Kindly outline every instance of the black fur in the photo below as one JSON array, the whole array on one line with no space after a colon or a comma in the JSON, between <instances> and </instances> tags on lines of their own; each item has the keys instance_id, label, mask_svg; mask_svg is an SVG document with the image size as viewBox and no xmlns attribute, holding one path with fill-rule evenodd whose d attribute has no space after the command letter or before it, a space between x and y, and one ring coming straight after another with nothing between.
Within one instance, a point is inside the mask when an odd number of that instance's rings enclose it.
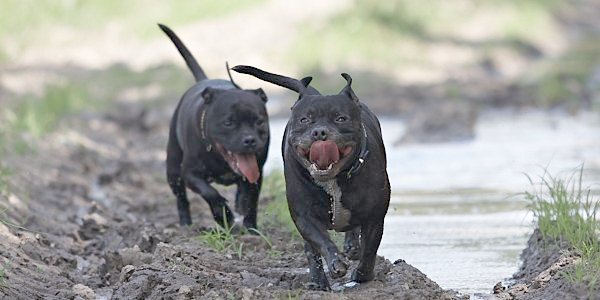
<instances>
[{"instance_id":1,"label":"black fur","mask_svg":"<svg viewBox=\"0 0 600 300\"><path fill-rule=\"evenodd\" d=\"M244 216L244 225L249 228L256 228L257 204L262 178L262 168L266 160L269 142L268 118L265 106L266 96L262 90L243 90L229 80L209 79L185 46L174 33L166 26L159 24L160 28L169 36L187 63L197 82L185 92L172 117L167 148L167 180L176 198L181 226L191 224L190 210L186 192L186 187L199 194L209 203L215 221L222 225L233 225L234 217L224 198L209 184L213 182L227 185L234 184L238 185L236 200L236 210ZM249 183L233 160L242 157L252 157L256 158L259 175L255 183Z\"/></svg>"},{"instance_id":2,"label":"black fur","mask_svg":"<svg viewBox=\"0 0 600 300\"><path fill-rule=\"evenodd\" d=\"M232 69L299 92L299 100L292 106L292 114L286 126L282 147L288 204L292 218L305 241L305 247L310 269L310 278L317 288L326 290L330 288L321 263L320 256L324 257L333 278L344 276L348 268L340 256L337 248L328 235L327 230L346 231L344 250L349 259L361 259L358 267L352 274L352 279L359 282L372 280L376 254L383 232L384 219L389 205L390 189L386 166L386 156L379 122L375 115L360 101L351 88L351 79L349 75L341 74L347 80L347 84L338 95L322 95L309 85L310 78L299 80L266 72L249 66L237 66ZM322 169L310 161L311 144L317 141L334 142L341 154L338 163L332 163L330 169ZM337 198L341 206L334 206Z\"/></svg>"}]
</instances>

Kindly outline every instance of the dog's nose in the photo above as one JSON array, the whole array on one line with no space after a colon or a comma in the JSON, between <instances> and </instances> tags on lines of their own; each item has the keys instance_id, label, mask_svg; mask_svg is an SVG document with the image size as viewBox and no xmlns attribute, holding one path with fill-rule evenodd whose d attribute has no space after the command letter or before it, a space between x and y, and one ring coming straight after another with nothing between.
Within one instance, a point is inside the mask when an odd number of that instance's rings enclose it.
<instances>
[{"instance_id":1,"label":"dog's nose","mask_svg":"<svg viewBox=\"0 0 600 300\"><path fill-rule=\"evenodd\" d=\"M326 140L328 135L327 129L320 127L318 128L313 129L311 133L313 140Z\"/></svg>"},{"instance_id":2,"label":"dog's nose","mask_svg":"<svg viewBox=\"0 0 600 300\"><path fill-rule=\"evenodd\" d=\"M244 146L248 147L252 147L256 146L256 138L253 136L245 136L242 141L244 145Z\"/></svg>"}]
</instances>

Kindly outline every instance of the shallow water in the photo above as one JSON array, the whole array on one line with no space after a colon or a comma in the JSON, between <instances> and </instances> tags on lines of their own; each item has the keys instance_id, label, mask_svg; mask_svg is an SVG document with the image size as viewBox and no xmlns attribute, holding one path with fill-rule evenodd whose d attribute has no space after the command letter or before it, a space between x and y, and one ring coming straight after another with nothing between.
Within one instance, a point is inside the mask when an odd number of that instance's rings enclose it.
<instances>
[{"instance_id":1,"label":"shallow water","mask_svg":"<svg viewBox=\"0 0 600 300\"><path fill-rule=\"evenodd\" d=\"M391 260L403 259L422 271L444 288L456 290L466 294L489 293L495 283L509 277L518 269L520 252L526 247L527 238L533 229L531 214L527 213L525 200L518 193L532 190L531 185L525 174L531 176L536 181L546 170L553 175L565 176L570 174L584 162L584 186L592 186L597 192L600 181L600 116L591 114L576 116L554 115L532 112L518 115L497 113L481 115L476 130L476 139L468 142L410 145L394 145L404 131L404 124L398 119L380 118L388 160L388 170L392 191L392 201L386 221L383 239L378 253ZM282 168L280 149L285 120L271 120L272 143L266 167L267 172Z\"/></svg>"}]
</instances>

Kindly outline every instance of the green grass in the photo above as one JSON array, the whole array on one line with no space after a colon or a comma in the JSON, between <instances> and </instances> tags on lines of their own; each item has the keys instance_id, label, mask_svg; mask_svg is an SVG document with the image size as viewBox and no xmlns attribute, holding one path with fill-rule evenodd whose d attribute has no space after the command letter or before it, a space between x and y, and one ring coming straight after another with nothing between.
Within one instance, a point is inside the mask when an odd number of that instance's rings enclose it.
<instances>
[{"instance_id":1,"label":"green grass","mask_svg":"<svg viewBox=\"0 0 600 300\"><path fill-rule=\"evenodd\" d=\"M563 54L559 57L550 60L541 67L526 75L532 77L525 80L533 80L539 83L536 89L536 94L537 104L544 107L553 107L559 105L565 105L571 111L576 111L587 106L593 106L600 103L585 103L581 96L587 93L598 94L597 90L588 91L587 82L595 68L600 62L600 39L596 38L586 38L574 44Z\"/></svg>"},{"instance_id":2,"label":"green grass","mask_svg":"<svg viewBox=\"0 0 600 300\"><path fill-rule=\"evenodd\" d=\"M542 1L538 0L514 1L463 1L460 6L451 1L437 0L418 1L404 0L378 1L356 0L354 5L336 15L326 22L327 26L321 24L307 25L299 36L289 55L303 68L302 73L324 66L331 68L345 68L349 66L376 66L384 70L409 64L427 66L433 63L422 55L431 45L448 43L463 46L485 49L497 46L499 42L509 47L519 47L515 41L528 40L543 34L544 30L550 30L548 26L552 19L552 11L562 1ZM478 16L486 16L489 21L482 25L488 27L488 33L485 37L473 40L463 38L456 33L464 30L465 23Z\"/></svg>"},{"instance_id":3,"label":"green grass","mask_svg":"<svg viewBox=\"0 0 600 300\"><path fill-rule=\"evenodd\" d=\"M2 266L0 269L0 288L5 287L7 286L5 281L6 281L5 275L6 276L5 272L6 272L5 266Z\"/></svg>"},{"instance_id":4,"label":"green grass","mask_svg":"<svg viewBox=\"0 0 600 300\"><path fill-rule=\"evenodd\" d=\"M205 231L201 232L198 238L203 244L215 250L220 253L233 253L241 260L243 255L244 243L238 240L234 232L234 228L229 226L227 222L224 221L225 227L217 226ZM267 245L269 252L272 248L272 244L269 238L259 230L253 229L248 230L261 237ZM241 233L243 234L247 233L244 228Z\"/></svg>"},{"instance_id":5,"label":"green grass","mask_svg":"<svg viewBox=\"0 0 600 300\"><path fill-rule=\"evenodd\" d=\"M2 0L0 14L0 41L8 41L14 46L24 47L32 41L42 38L52 30L56 28L66 28L72 30L96 30L109 26L115 26L130 34L143 37L158 35L159 31L156 26L156 22L162 22L170 25L183 24L195 21L219 17L247 8L263 1L242 0L230 1L208 0L197 1L189 0L163 1L146 1L142 0L120 1L116 0L96 1L74 0L41 0L37 1L27 0Z\"/></svg>"},{"instance_id":6,"label":"green grass","mask_svg":"<svg viewBox=\"0 0 600 300\"><path fill-rule=\"evenodd\" d=\"M0 197L5 196L8 191L8 178L10 173L8 169L0 164Z\"/></svg>"},{"instance_id":7,"label":"green grass","mask_svg":"<svg viewBox=\"0 0 600 300\"><path fill-rule=\"evenodd\" d=\"M48 87L43 97L39 98L32 96L24 97L14 112L15 116L12 124L16 130L30 132L33 136L38 137L52 130L56 124L58 119L67 114L79 111L91 106L89 93L82 86L76 85L68 84L59 86L55 85Z\"/></svg>"},{"instance_id":8,"label":"green grass","mask_svg":"<svg viewBox=\"0 0 600 300\"><path fill-rule=\"evenodd\" d=\"M268 203L259 211L259 228L276 228L283 229L291 234L292 237L300 237L295 225L290 215L287 201L284 176L282 171L273 171L265 177L261 191L261 197Z\"/></svg>"},{"instance_id":9,"label":"green grass","mask_svg":"<svg viewBox=\"0 0 600 300\"><path fill-rule=\"evenodd\" d=\"M205 245L216 250L217 252L222 253L234 253L241 260L243 253L243 242L239 242L229 227L224 228L217 226L209 230L201 232L198 238Z\"/></svg>"},{"instance_id":10,"label":"green grass","mask_svg":"<svg viewBox=\"0 0 600 300\"><path fill-rule=\"evenodd\" d=\"M149 106L161 101L171 101L175 104L185 87L191 83L193 78L188 70L169 64L150 67L141 71L134 71L122 65L114 65L101 70L83 72L76 70L66 72L67 84L52 84L47 86L41 95L28 94L22 95L8 95L5 106L1 111L0 118L4 119L7 125L1 133L0 145L10 146L14 148L19 146L18 139L14 139L15 132L26 132L35 137L39 137L55 129L60 120L70 115L85 111L96 111L101 110L119 101L133 101L124 99L126 94L138 95L138 100L143 105ZM144 90L152 90L156 91L144 96Z\"/></svg>"},{"instance_id":11,"label":"green grass","mask_svg":"<svg viewBox=\"0 0 600 300\"><path fill-rule=\"evenodd\" d=\"M600 202L591 195L591 190L582 187L583 167L565 179L556 178L546 172L541 178L541 184L537 185L530 179L530 183L538 187L535 191L524 193L530 204L530 208L534 215L538 227L543 236L556 240L567 240L580 257L581 261L572 268L564 272L565 276L574 283L586 285L592 290L600 281L600 243L599 239L600 225L596 217L600 209Z\"/></svg>"}]
</instances>

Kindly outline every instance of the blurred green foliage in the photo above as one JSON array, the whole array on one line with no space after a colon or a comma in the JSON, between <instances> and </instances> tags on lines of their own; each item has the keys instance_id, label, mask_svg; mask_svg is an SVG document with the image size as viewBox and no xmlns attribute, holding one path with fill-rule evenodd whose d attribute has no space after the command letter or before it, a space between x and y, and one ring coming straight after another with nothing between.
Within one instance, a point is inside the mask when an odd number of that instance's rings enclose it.
<instances>
[{"instance_id":1,"label":"blurred green foliage","mask_svg":"<svg viewBox=\"0 0 600 300\"><path fill-rule=\"evenodd\" d=\"M274 170L264 178L261 190L261 196L266 203L264 207L260 209L260 215L258 219L259 223L259 228L272 227L283 229L290 232L295 238L300 236L290 215L287 200L285 185L285 179L282 171Z\"/></svg>"},{"instance_id":2,"label":"blurred green foliage","mask_svg":"<svg viewBox=\"0 0 600 300\"><path fill-rule=\"evenodd\" d=\"M88 30L95 29L105 26L118 24L139 36L151 36L160 34L155 25L159 21L171 25L186 23L203 19L219 17L249 7L258 2L249 0L224 1L216 0L201 0L197 1L189 0L162 1L152 0L148 1L142 0L121 1L117 0L16 0L0 0L0 40L26 44L28 40L43 36L46 32L60 26Z\"/></svg>"},{"instance_id":3,"label":"blurred green foliage","mask_svg":"<svg viewBox=\"0 0 600 300\"><path fill-rule=\"evenodd\" d=\"M582 108L589 108L594 105L597 105L591 97L595 95L600 95L600 91L593 89L598 89L600 85L598 82L594 83L590 82L590 77L600 66L600 38L586 39L576 43L570 47L568 51L558 58L552 59L546 63L544 67L540 68L534 76L534 80L538 82L537 93L538 105L545 107L554 107L558 105L566 105L568 110L572 112Z\"/></svg>"},{"instance_id":4,"label":"blurred green foliage","mask_svg":"<svg viewBox=\"0 0 600 300\"><path fill-rule=\"evenodd\" d=\"M12 124L16 130L30 132L33 136L38 137L53 129L58 119L64 115L82 110L91 106L92 102L90 101L88 91L79 85L68 84L66 85L52 85L46 88L44 95L40 98L30 96L23 98L15 111L15 115Z\"/></svg>"},{"instance_id":5,"label":"blurred green foliage","mask_svg":"<svg viewBox=\"0 0 600 300\"><path fill-rule=\"evenodd\" d=\"M71 70L66 72L69 79L66 83L57 83L48 85L40 95L34 94L27 94L23 96L9 96L7 100L8 105L3 110L7 124L3 136L10 137L16 132L27 132L38 138L52 130L60 119L71 114L87 110L100 110L122 99L127 91L140 91L154 84L157 92L139 99L142 105L151 105L158 101L171 100L176 103L182 90L194 80L187 70L171 64L166 64L149 68L143 71L134 71L122 65L114 65L105 69L91 71Z\"/></svg>"},{"instance_id":6,"label":"blurred green foliage","mask_svg":"<svg viewBox=\"0 0 600 300\"><path fill-rule=\"evenodd\" d=\"M479 47L485 47L486 43L493 44L504 41L509 44L516 39L526 39L537 33L536 30L543 30L551 18L551 11L562 1L556 0L543 1L541 0L481 1L476 0L462 1L427 0L423 1L397 0L383 1L356 0L351 8L340 13L326 24L315 24L306 26L299 38L290 55L299 62L305 71L321 66L332 66L368 63L390 68L397 67L410 62L427 65L429 62L423 60L419 54L427 43L444 43L469 44ZM464 39L454 34L465 30L464 24L471 19L488 17L490 22L480 25L489 26L485 41L476 41Z\"/></svg>"}]
</instances>

